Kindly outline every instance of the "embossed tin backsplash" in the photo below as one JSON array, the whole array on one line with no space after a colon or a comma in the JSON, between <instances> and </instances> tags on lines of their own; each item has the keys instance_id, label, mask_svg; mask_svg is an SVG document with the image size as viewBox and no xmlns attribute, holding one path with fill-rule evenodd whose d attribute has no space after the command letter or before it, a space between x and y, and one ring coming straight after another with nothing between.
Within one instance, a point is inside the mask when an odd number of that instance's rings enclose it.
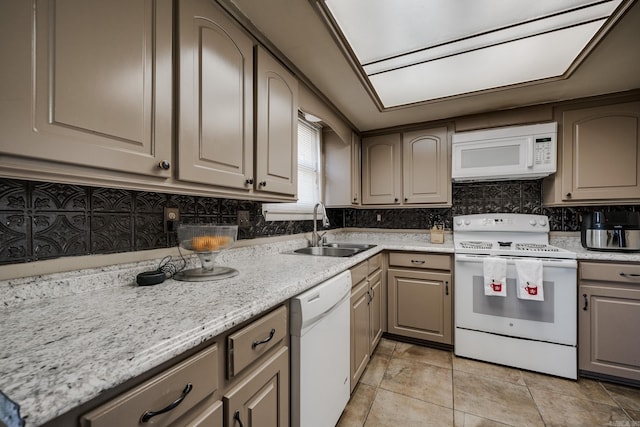
<instances>
[{"instance_id":1,"label":"embossed tin backsplash","mask_svg":"<svg viewBox=\"0 0 640 427\"><path fill-rule=\"evenodd\" d=\"M239 229L238 239L294 234L311 231L313 227L312 221L288 221L268 222L263 218L260 202L252 201L158 193L6 179L0 178L0 264L10 264L77 255L115 253L168 247L175 245L175 234L164 232L163 211L165 206L178 207L183 223L203 223L236 224L238 210L249 211L249 227ZM416 208L398 209L336 208L327 210L333 228L351 227L360 228L426 229L435 224L444 223L447 230L451 228L452 218L457 215L491 212L535 213L549 216L552 231L580 231L580 213L596 210L640 210L640 206L625 206L542 208L541 180L453 184L453 206L449 208Z\"/></svg>"}]
</instances>

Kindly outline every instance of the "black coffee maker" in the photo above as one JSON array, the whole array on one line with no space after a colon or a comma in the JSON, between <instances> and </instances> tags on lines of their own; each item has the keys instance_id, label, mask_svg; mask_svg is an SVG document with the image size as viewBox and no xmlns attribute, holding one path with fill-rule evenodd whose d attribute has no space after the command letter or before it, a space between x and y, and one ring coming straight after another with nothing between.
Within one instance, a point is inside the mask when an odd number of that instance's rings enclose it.
<instances>
[{"instance_id":1,"label":"black coffee maker","mask_svg":"<svg viewBox=\"0 0 640 427\"><path fill-rule=\"evenodd\" d=\"M640 251L640 212L620 212L594 211L594 212L583 215L581 230L581 242L583 247L591 250L610 251Z\"/></svg>"}]
</instances>

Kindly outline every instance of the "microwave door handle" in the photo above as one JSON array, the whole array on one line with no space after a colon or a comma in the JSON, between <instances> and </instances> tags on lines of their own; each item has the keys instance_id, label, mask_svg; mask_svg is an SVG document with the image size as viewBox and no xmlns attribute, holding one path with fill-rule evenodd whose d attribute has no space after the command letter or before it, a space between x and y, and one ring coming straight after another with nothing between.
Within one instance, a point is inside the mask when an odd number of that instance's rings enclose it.
<instances>
[{"instance_id":1,"label":"microwave door handle","mask_svg":"<svg viewBox=\"0 0 640 427\"><path fill-rule=\"evenodd\" d=\"M531 137L527 137L526 139L527 151L527 162L526 166L530 169L533 168L534 158L534 149L533 138Z\"/></svg>"}]
</instances>

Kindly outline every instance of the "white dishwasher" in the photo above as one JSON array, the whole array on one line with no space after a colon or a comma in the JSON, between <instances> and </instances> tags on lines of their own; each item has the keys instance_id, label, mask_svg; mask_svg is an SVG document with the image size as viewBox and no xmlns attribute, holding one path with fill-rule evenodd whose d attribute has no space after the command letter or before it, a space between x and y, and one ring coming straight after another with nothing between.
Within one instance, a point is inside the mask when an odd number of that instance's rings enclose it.
<instances>
[{"instance_id":1,"label":"white dishwasher","mask_svg":"<svg viewBox=\"0 0 640 427\"><path fill-rule=\"evenodd\" d=\"M332 427L336 424L350 397L350 306L351 275L350 271L346 271L293 298L291 302L291 410L291 427Z\"/></svg>"}]
</instances>

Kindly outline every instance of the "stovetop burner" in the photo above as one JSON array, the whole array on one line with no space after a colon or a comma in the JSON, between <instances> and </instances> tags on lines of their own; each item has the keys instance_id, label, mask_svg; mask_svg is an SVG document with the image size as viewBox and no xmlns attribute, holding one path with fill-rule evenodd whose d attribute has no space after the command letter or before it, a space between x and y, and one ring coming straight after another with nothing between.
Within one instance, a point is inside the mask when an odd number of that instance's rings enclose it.
<instances>
[{"instance_id":1,"label":"stovetop burner","mask_svg":"<svg viewBox=\"0 0 640 427\"><path fill-rule=\"evenodd\" d=\"M491 242L477 241L462 241L464 242L460 242L460 247L466 249L491 249L492 247L493 246Z\"/></svg>"}]
</instances>

